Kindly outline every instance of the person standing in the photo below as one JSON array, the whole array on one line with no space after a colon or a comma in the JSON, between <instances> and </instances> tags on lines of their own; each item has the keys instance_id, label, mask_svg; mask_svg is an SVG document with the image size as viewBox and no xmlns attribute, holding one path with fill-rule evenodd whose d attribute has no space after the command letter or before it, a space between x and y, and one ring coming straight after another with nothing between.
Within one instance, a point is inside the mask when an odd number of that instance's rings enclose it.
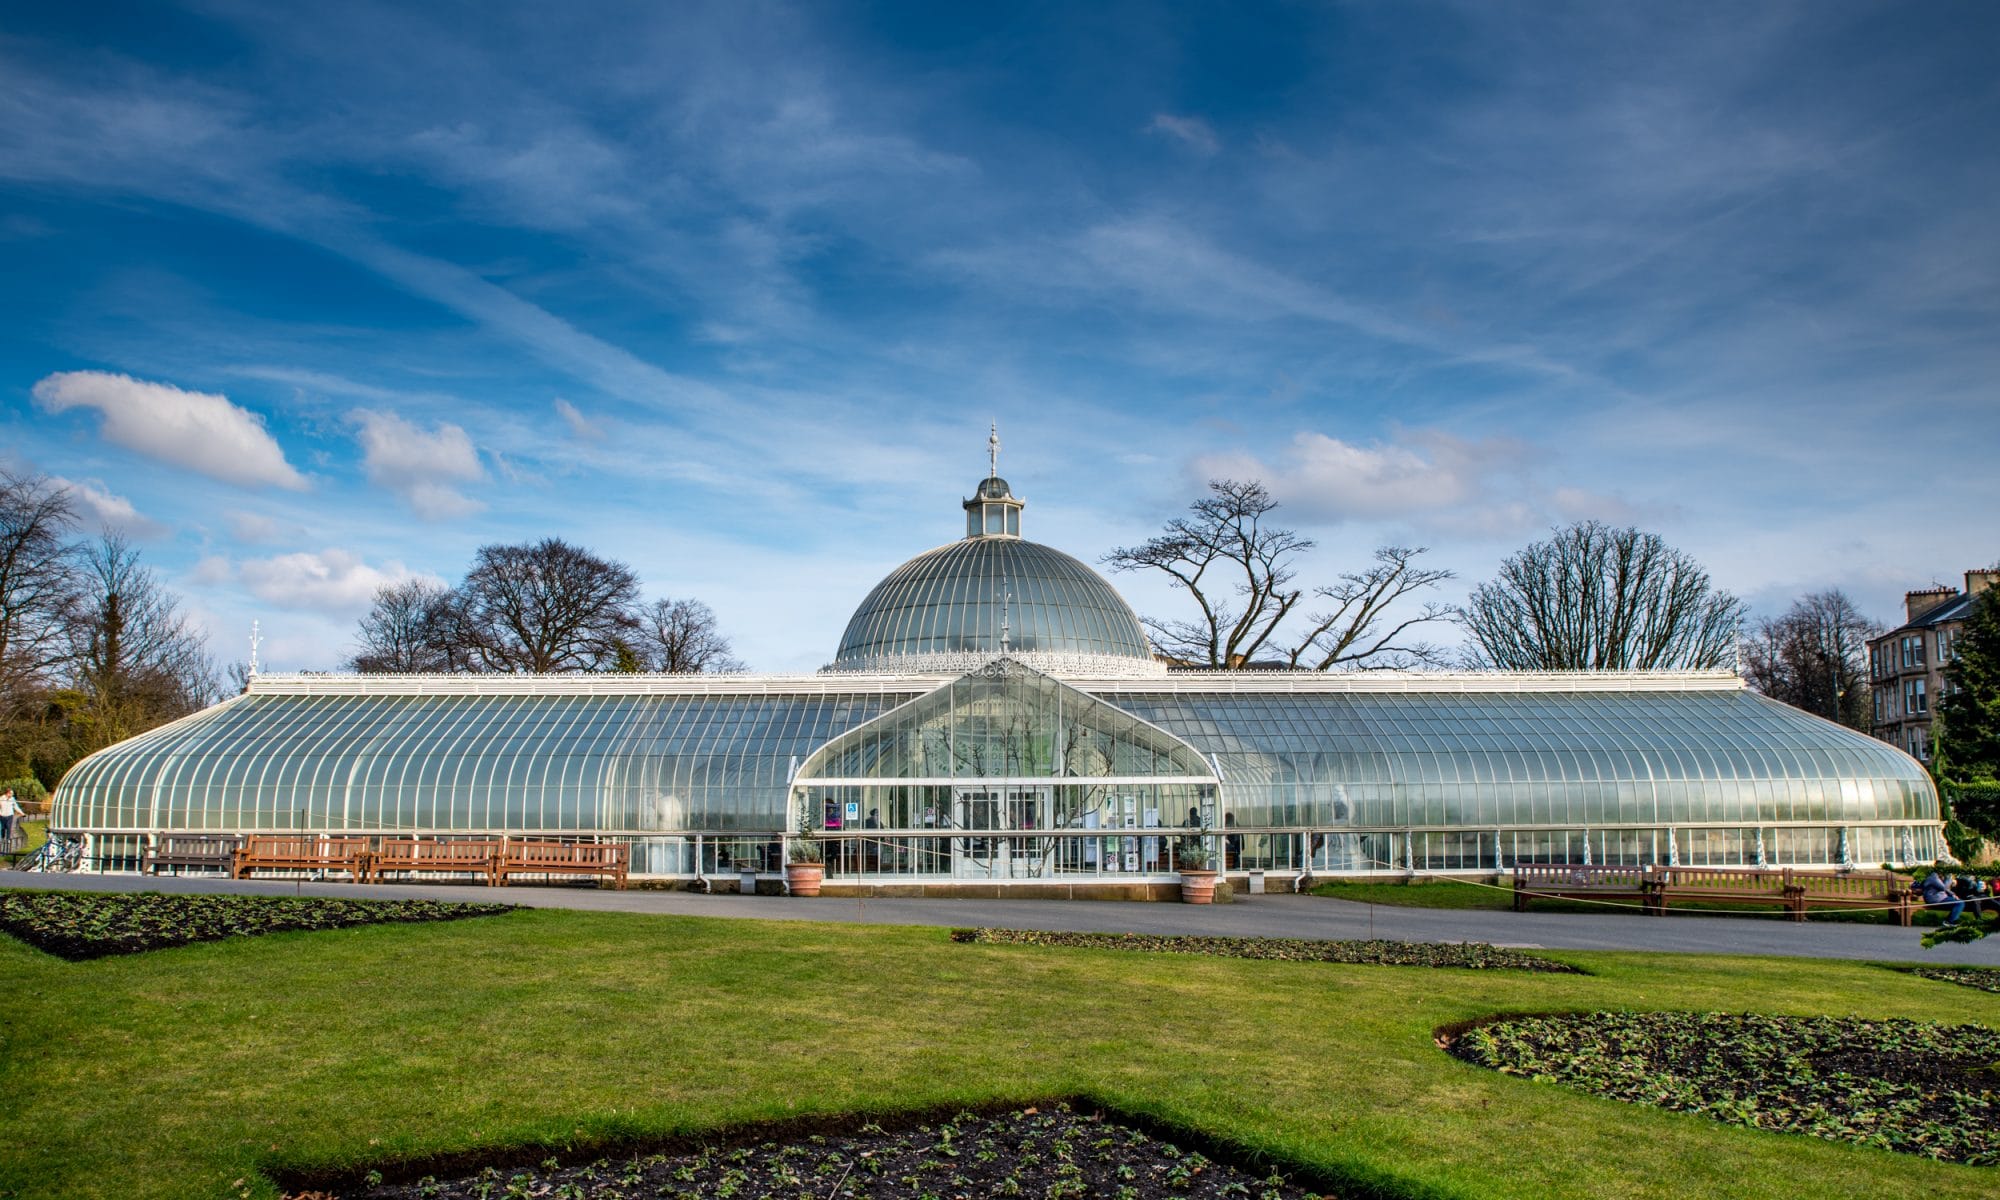
<instances>
[{"instance_id":1,"label":"person standing","mask_svg":"<svg viewBox=\"0 0 2000 1200\"><path fill-rule=\"evenodd\" d=\"M0 793L0 843L10 850L15 846L19 837L20 819L22 810L11 787Z\"/></svg>"}]
</instances>

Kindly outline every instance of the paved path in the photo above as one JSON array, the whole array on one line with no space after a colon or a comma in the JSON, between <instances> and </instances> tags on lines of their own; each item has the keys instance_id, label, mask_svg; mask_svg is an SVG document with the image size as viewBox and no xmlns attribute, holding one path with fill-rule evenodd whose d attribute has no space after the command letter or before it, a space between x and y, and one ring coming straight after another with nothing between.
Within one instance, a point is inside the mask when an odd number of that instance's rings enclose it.
<instances>
[{"instance_id":1,"label":"paved path","mask_svg":"<svg viewBox=\"0 0 2000 1200\"><path fill-rule=\"evenodd\" d=\"M0 887L466 900L500 899L530 906L744 919L797 920L959 927L976 925L1053 930L1352 939L1373 937L1409 941L1468 941L1557 949L1667 951L2000 966L2000 933L1976 943L1922 950L1918 930L1888 926L1681 914L1667 917L1417 909L1288 895L1245 896L1216 907L1115 901L783 898L575 887L510 887L501 892L469 885L311 883L124 875L46 875L0 871Z\"/></svg>"}]
</instances>

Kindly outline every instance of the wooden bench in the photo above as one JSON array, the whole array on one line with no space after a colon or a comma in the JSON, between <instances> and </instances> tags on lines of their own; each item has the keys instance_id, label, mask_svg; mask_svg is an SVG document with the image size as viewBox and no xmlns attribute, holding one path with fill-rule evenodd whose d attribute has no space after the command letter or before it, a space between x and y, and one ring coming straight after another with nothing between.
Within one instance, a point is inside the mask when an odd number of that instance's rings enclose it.
<instances>
[{"instance_id":1,"label":"wooden bench","mask_svg":"<svg viewBox=\"0 0 2000 1200\"><path fill-rule=\"evenodd\" d=\"M1524 912L1532 899L1638 899L1650 912L1655 888L1643 866L1592 865L1568 863L1517 863L1514 872L1514 910Z\"/></svg>"},{"instance_id":2,"label":"wooden bench","mask_svg":"<svg viewBox=\"0 0 2000 1200\"><path fill-rule=\"evenodd\" d=\"M306 834L302 835L248 835L234 854L231 865L231 878L240 879L251 871L261 869L334 870L346 871L354 881L361 882L365 876L370 850L368 837Z\"/></svg>"},{"instance_id":3,"label":"wooden bench","mask_svg":"<svg viewBox=\"0 0 2000 1200\"><path fill-rule=\"evenodd\" d=\"M526 841L508 839L504 842L497 867L497 882L504 887L517 875L592 875L611 880L614 888L623 889L626 885L630 847L621 843Z\"/></svg>"},{"instance_id":4,"label":"wooden bench","mask_svg":"<svg viewBox=\"0 0 2000 1200\"><path fill-rule=\"evenodd\" d=\"M1821 872L1789 870L1790 881L1796 890L1796 904L1790 917L1796 921L1804 921L1807 908L1849 908L1890 909L1900 926L1910 926L1919 903L1908 880L1897 873L1879 870L1860 870L1844 872Z\"/></svg>"},{"instance_id":5,"label":"wooden bench","mask_svg":"<svg viewBox=\"0 0 2000 1200\"><path fill-rule=\"evenodd\" d=\"M157 875L162 867L204 869L231 872L235 854L242 844L242 837L232 834L162 833L154 835L145 851L142 863L142 873Z\"/></svg>"},{"instance_id":6,"label":"wooden bench","mask_svg":"<svg viewBox=\"0 0 2000 1200\"><path fill-rule=\"evenodd\" d=\"M1656 867L1651 870L1657 886L1653 911L1662 916L1673 901L1701 901L1782 905L1797 920L1805 919L1797 906L1789 870L1751 867Z\"/></svg>"},{"instance_id":7,"label":"wooden bench","mask_svg":"<svg viewBox=\"0 0 2000 1200\"><path fill-rule=\"evenodd\" d=\"M390 872L413 873L474 874L489 886L496 885L502 846L501 841L488 839L384 838L379 841L366 866L367 882L378 883Z\"/></svg>"}]
</instances>

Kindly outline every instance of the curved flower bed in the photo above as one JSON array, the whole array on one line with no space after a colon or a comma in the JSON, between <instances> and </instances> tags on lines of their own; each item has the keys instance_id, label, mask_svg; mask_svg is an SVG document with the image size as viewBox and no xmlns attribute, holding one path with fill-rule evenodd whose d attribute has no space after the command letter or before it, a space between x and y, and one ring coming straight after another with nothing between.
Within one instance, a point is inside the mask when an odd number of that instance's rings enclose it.
<instances>
[{"instance_id":1,"label":"curved flower bed","mask_svg":"<svg viewBox=\"0 0 2000 1200\"><path fill-rule=\"evenodd\" d=\"M1187 936L1065 932L978 928L951 931L954 942L1027 945L1194 954L1269 960L1323 962L1347 964L1518 970L1557 973L1582 973L1579 968L1561 962L1480 943L1429 943L1386 941L1329 941L1259 937Z\"/></svg>"},{"instance_id":2,"label":"curved flower bed","mask_svg":"<svg viewBox=\"0 0 2000 1200\"><path fill-rule=\"evenodd\" d=\"M867 1197L873 1200L924 1200L937 1197L1006 1196L1118 1200L1222 1199L1307 1200L1314 1194L1267 1169L1256 1175L1110 1121L1061 1106L988 1116L965 1113L944 1122L893 1132L858 1119L850 1130L685 1153L626 1157L565 1166L549 1159L538 1168L486 1169L478 1174L442 1180L428 1177L406 1184L373 1183L346 1195L367 1200L492 1200L499 1197L561 1197L576 1200L627 1200L638 1197L778 1197L801 1200ZM297 1193L292 1200L332 1199L327 1192Z\"/></svg>"},{"instance_id":3,"label":"curved flower bed","mask_svg":"<svg viewBox=\"0 0 2000 1200\"><path fill-rule=\"evenodd\" d=\"M1958 967L1919 967L1906 969L1912 974L1927 979L1958 984L2000 994L2000 968Z\"/></svg>"},{"instance_id":4,"label":"curved flower bed","mask_svg":"<svg viewBox=\"0 0 2000 1200\"><path fill-rule=\"evenodd\" d=\"M1969 1164L2000 1165L2000 1032L1980 1025L1948 1026L1929 1022L1688 1012L1602 1013L1507 1018L1471 1029L1447 1042L1450 1053L1474 1064L1627 1101L1695 1113L1750 1127L1807 1134Z\"/></svg>"},{"instance_id":5,"label":"curved flower bed","mask_svg":"<svg viewBox=\"0 0 2000 1200\"><path fill-rule=\"evenodd\" d=\"M0 929L44 951L71 960L83 960L215 940L284 931L329 929L371 924L445 921L512 911L515 905L414 900L363 900L227 895L170 895L155 893L27 892L0 892Z\"/></svg>"}]
</instances>

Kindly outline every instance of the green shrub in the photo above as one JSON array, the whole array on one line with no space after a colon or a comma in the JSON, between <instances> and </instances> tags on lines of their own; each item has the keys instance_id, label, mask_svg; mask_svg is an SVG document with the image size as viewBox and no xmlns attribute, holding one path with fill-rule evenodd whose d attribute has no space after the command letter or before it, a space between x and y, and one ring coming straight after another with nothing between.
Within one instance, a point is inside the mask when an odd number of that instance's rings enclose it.
<instances>
[{"instance_id":1,"label":"green shrub","mask_svg":"<svg viewBox=\"0 0 2000 1200\"><path fill-rule=\"evenodd\" d=\"M38 779L31 775L25 775L0 781L0 791L12 789L18 801L38 804L47 799L49 793Z\"/></svg>"}]
</instances>

